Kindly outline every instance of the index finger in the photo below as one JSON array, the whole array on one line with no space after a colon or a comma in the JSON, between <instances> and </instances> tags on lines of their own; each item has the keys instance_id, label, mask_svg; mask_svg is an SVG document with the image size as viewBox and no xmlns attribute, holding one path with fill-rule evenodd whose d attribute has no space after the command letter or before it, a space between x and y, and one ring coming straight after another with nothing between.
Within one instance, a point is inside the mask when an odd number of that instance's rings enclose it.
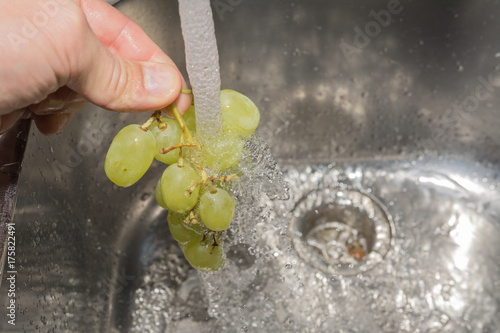
<instances>
[{"instance_id":1,"label":"index finger","mask_svg":"<svg viewBox=\"0 0 500 333\"><path fill-rule=\"evenodd\" d=\"M94 33L103 45L107 48L114 54L127 59L137 61L144 61L164 63L177 67L170 57L165 54L151 39L138 24L112 6L102 0L75 0L79 2L80 6L85 14L89 25ZM191 106L191 96L186 94L181 94L175 102L182 114ZM182 76L182 85L184 89L188 88L186 82Z\"/></svg>"}]
</instances>

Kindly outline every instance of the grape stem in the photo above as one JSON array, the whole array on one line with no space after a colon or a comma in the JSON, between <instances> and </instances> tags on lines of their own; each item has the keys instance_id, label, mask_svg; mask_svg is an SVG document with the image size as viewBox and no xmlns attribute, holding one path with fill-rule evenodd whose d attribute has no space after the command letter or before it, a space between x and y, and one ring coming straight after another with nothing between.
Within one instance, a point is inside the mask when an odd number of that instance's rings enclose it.
<instances>
[{"instance_id":1,"label":"grape stem","mask_svg":"<svg viewBox=\"0 0 500 333\"><path fill-rule=\"evenodd\" d=\"M169 107L171 110L175 120L177 121L181 129L180 144L176 145L174 149L179 148L179 157L177 165L179 167L184 167L184 162L182 156L182 147L197 147L198 145L194 143L194 140L191 134L177 108L175 104L172 103ZM187 143L184 143L184 136L188 137L187 138ZM171 147L166 149L173 148Z\"/></svg>"},{"instance_id":2,"label":"grape stem","mask_svg":"<svg viewBox=\"0 0 500 333\"><path fill-rule=\"evenodd\" d=\"M210 193L213 194L217 193L217 189L214 182L211 182L211 186L209 190Z\"/></svg>"},{"instance_id":3,"label":"grape stem","mask_svg":"<svg viewBox=\"0 0 500 333\"><path fill-rule=\"evenodd\" d=\"M203 184L205 184L212 181L212 185L217 180L225 182L230 182L228 181L240 178L235 174L219 177L207 177L206 173L204 169L202 169L202 179L186 191L186 196L188 196L192 193L193 193L195 189Z\"/></svg>"},{"instance_id":4,"label":"grape stem","mask_svg":"<svg viewBox=\"0 0 500 333\"><path fill-rule=\"evenodd\" d=\"M193 93L191 89L181 89L181 93L193 95ZM191 105L194 105L194 99L192 99Z\"/></svg>"},{"instance_id":5,"label":"grape stem","mask_svg":"<svg viewBox=\"0 0 500 333\"><path fill-rule=\"evenodd\" d=\"M154 121L157 120L158 122L158 126L161 130L165 130L167 128L167 124L160 121L160 120L162 117L161 111L157 110L158 111L155 111L145 123L138 127L142 130L146 132Z\"/></svg>"},{"instance_id":6,"label":"grape stem","mask_svg":"<svg viewBox=\"0 0 500 333\"><path fill-rule=\"evenodd\" d=\"M215 234L211 235L213 236L213 241L214 241L210 254L213 254L214 251L216 246L218 246L217 240L216 239Z\"/></svg>"},{"instance_id":7,"label":"grape stem","mask_svg":"<svg viewBox=\"0 0 500 333\"><path fill-rule=\"evenodd\" d=\"M209 244L207 238L207 236L211 236L213 240L212 246L210 254L213 254L214 251L217 246L219 246L219 244L216 239L220 237L220 233L216 232L210 232L203 235L203 238L201 242L205 243L207 245Z\"/></svg>"},{"instance_id":8,"label":"grape stem","mask_svg":"<svg viewBox=\"0 0 500 333\"><path fill-rule=\"evenodd\" d=\"M177 121L181 129L181 138L183 138L184 134L186 135L188 143L192 143L195 141L194 140L182 117L179 112L179 111L175 105L176 104L171 104L170 107L175 120Z\"/></svg>"},{"instance_id":9,"label":"grape stem","mask_svg":"<svg viewBox=\"0 0 500 333\"><path fill-rule=\"evenodd\" d=\"M235 174L231 174L231 175L219 177L212 177L207 179L207 181L209 181L213 182L218 180L220 181L227 182L231 180L238 179L240 178Z\"/></svg>"},{"instance_id":10,"label":"grape stem","mask_svg":"<svg viewBox=\"0 0 500 333\"><path fill-rule=\"evenodd\" d=\"M178 148L185 147L198 147L198 144L194 143L180 143L173 146L167 148L163 148L159 150L160 155L161 154L165 154L169 152Z\"/></svg>"},{"instance_id":11,"label":"grape stem","mask_svg":"<svg viewBox=\"0 0 500 333\"><path fill-rule=\"evenodd\" d=\"M197 224L198 222L199 217L192 211L191 211L184 221L182 222L187 225L192 224Z\"/></svg>"}]
</instances>

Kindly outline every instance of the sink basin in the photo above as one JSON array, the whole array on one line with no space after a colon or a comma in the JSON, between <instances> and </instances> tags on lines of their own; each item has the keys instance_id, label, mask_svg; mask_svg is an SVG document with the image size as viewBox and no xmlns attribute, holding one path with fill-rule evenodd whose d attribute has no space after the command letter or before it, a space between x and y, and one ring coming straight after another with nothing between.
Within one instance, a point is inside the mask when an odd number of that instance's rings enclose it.
<instances>
[{"instance_id":1,"label":"sink basin","mask_svg":"<svg viewBox=\"0 0 500 333\"><path fill-rule=\"evenodd\" d=\"M156 162L140 182L127 190L116 187L105 176L103 168L107 147L118 130L127 124L143 122L149 115L112 113L89 104L60 135L46 138L32 129L26 150L14 220L16 224L16 326L0 320L1 332L447 332L500 332L500 192L498 175L500 168L500 85L499 4L495 2L443 1L439 2L393 1L219 1L212 2L220 57L222 86L246 93L261 109L261 124L257 132L267 144L278 165L266 157L259 166L274 177L261 177L262 189L240 199L241 208L227 247L228 265L222 272L200 274L188 265L168 230L165 211L156 205L153 187L164 168ZM181 68L185 67L183 45L176 1L148 0L122 0L116 7L137 21ZM9 284L2 281L0 299L4 308L10 303Z\"/></svg>"}]
</instances>

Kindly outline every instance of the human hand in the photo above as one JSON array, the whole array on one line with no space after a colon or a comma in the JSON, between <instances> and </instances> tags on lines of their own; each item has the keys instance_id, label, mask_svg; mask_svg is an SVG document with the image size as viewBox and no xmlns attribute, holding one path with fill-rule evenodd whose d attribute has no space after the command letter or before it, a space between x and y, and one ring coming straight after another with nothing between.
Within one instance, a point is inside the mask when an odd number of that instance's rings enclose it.
<instances>
[{"instance_id":1,"label":"human hand","mask_svg":"<svg viewBox=\"0 0 500 333\"><path fill-rule=\"evenodd\" d=\"M192 98L186 94L179 95L181 88L187 88L186 84L174 63L147 35L136 23L102 0L0 0L0 98L0 134L8 130L18 119L32 117L40 131L45 134L58 133L71 119L75 111L79 110L89 101L106 109L120 111L149 111L161 108L175 102L181 113L188 109Z\"/></svg>"}]
</instances>

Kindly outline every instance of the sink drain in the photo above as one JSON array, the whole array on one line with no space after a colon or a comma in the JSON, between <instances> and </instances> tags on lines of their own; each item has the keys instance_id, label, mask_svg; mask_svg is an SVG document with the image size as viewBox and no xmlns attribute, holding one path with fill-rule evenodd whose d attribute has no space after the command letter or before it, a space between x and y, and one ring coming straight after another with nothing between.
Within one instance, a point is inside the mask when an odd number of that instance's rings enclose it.
<instances>
[{"instance_id":1,"label":"sink drain","mask_svg":"<svg viewBox=\"0 0 500 333\"><path fill-rule=\"evenodd\" d=\"M386 210L378 200L368 194L352 190L325 190L312 192L298 202L293 211L292 228L293 232L293 244L300 257L313 267L330 274L351 275L365 272L382 261L391 247L393 227L392 221Z\"/></svg>"}]
</instances>

